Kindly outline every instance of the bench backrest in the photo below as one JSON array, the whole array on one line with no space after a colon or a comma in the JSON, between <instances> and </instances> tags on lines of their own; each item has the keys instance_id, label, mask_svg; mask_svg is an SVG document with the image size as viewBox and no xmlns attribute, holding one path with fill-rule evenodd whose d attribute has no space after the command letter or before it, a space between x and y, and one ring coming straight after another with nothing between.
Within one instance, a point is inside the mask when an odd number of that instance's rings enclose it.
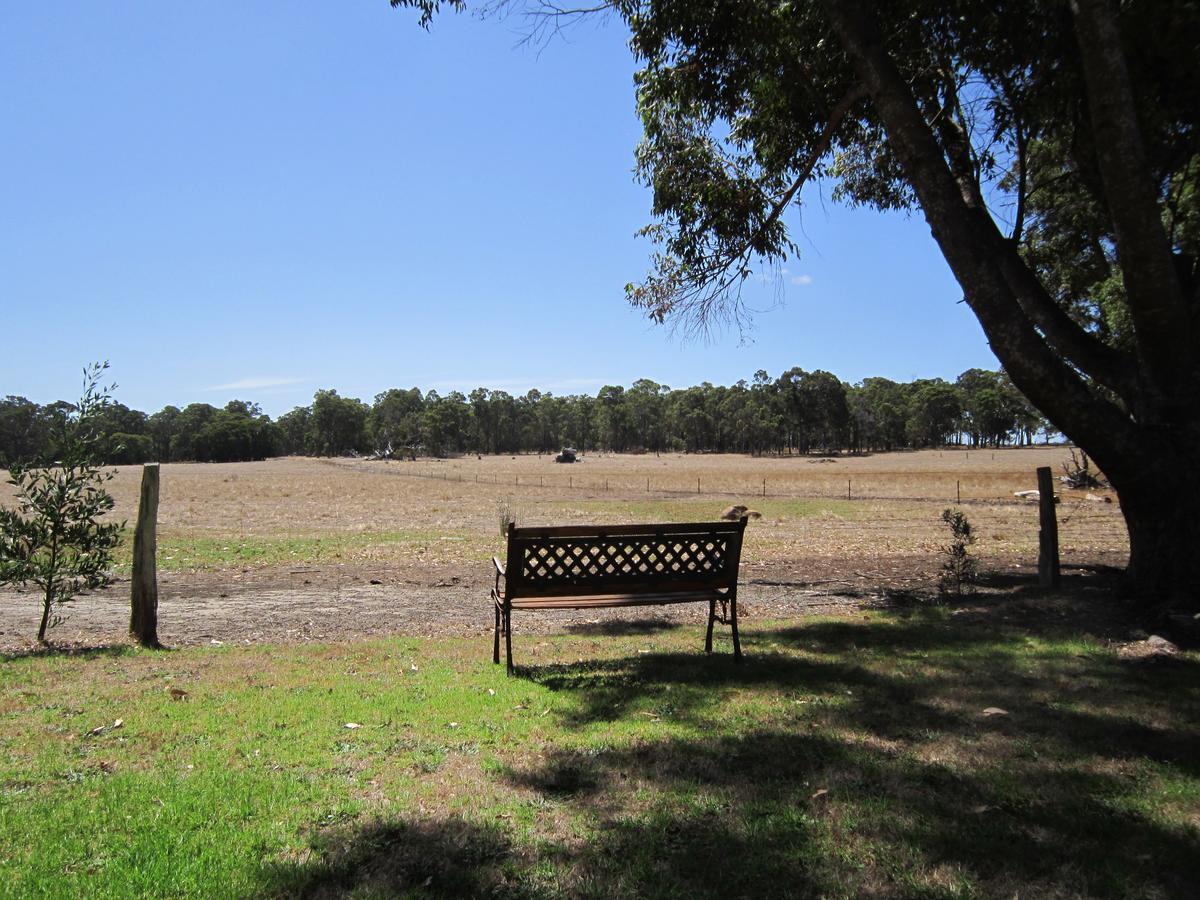
<instances>
[{"instance_id":1,"label":"bench backrest","mask_svg":"<svg viewBox=\"0 0 1200 900\"><path fill-rule=\"evenodd\" d=\"M735 522L717 522L607 526L509 527L507 537L506 596L511 597L548 597L616 593L649 594L736 586L746 519Z\"/></svg>"}]
</instances>

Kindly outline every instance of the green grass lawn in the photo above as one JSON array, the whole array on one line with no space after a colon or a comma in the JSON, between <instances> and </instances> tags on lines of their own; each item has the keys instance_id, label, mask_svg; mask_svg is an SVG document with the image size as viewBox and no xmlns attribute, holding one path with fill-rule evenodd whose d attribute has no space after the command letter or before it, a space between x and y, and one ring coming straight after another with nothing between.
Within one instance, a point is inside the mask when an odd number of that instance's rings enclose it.
<instances>
[{"instance_id":1,"label":"green grass lawn","mask_svg":"<svg viewBox=\"0 0 1200 900\"><path fill-rule=\"evenodd\" d=\"M1097 641L926 610L744 628L745 661L736 666L725 643L706 658L701 625L679 628L644 620L541 639L515 634L518 677L490 664L490 640L391 639L345 645L197 649L161 653L127 650L0 659L0 894L15 896L309 895L718 896L1182 896L1194 889L1200 849L1200 657L1124 661Z\"/></svg>"}]
</instances>

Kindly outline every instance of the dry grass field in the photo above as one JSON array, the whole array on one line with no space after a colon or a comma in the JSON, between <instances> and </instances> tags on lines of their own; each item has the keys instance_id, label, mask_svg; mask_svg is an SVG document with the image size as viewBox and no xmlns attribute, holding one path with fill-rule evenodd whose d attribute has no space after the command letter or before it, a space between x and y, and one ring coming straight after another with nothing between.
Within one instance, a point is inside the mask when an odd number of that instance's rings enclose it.
<instances>
[{"instance_id":1,"label":"dry grass field","mask_svg":"<svg viewBox=\"0 0 1200 900\"><path fill-rule=\"evenodd\" d=\"M785 615L795 607L876 600L895 591L931 591L947 534L939 513L960 500L979 538L974 550L986 570L1011 574L1032 571L1037 555L1037 504L1015 499L1012 492L1034 488L1036 467L1049 464L1057 473L1070 452L1061 446L989 451L946 450L831 458L712 455L588 455L574 465L557 465L547 455L404 461L290 458L243 464L163 466L159 528L162 634L173 642L326 638L398 628L423 633L490 629L487 595L491 554L503 554L500 520L506 511L521 524L708 520L732 503L744 503L763 513L750 527L742 562L748 615ZM1064 489L1058 515L1065 566L1122 565L1128 548L1118 507ZM81 600L56 638L91 643L123 631L124 581L100 596ZM20 645L33 633L34 598L3 592L0 646ZM111 484L119 518L134 522L141 467L123 467ZM118 562L127 574L128 547Z\"/></svg>"}]
</instances>

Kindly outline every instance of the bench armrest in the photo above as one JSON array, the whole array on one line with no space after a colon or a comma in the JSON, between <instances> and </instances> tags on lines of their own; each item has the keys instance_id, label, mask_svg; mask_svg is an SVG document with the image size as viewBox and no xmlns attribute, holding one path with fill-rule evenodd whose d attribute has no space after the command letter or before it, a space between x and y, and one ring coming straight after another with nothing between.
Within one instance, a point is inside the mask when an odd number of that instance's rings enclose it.
<instances>
[{"instance_id":1,"label":"bench armrest","mask_svg":"<svg viewBox=\"0 0 1200 900\"><path fill-rule=\"evenodd\" d=\"M497 557L493 555L492 561L496 571L495 580L495 593L500 597L500 583L501 579L506 578L506 572L505 567Z\"/></svg>"}]
</instances>

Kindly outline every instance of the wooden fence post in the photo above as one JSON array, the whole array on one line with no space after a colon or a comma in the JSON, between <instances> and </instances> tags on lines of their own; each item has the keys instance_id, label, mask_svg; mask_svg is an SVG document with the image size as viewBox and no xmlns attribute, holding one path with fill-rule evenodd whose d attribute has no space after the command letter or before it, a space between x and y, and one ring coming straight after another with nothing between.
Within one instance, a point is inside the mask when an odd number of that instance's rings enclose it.
<instances>
[{"instance_id":1,"label":"wooden fence post","mask_svg":"<svg viewBox=\"0 0 1200 900\"><path fill-rule=\"evenodd\" d=\"M1058 534L1051 467L1039 467L1037 471L1039 498L1039 585L1043 587L1059 587L1061 582Z\"/></svg>"},{"instance_id":2,"label":"wooden fence post","mask_svg":"<svg viewBox=\"0 0 1200 900\"><path fill-rule=\"evenodd\" d=\"M156 527L159 490L159 463L151 463L144 466L141 487L137 522L134 536L131 584L131 608L130 631L142 646L158 649L161 645L157 636L157 614L158 596L156 570Z\"/></svg>"}]
</instances>

